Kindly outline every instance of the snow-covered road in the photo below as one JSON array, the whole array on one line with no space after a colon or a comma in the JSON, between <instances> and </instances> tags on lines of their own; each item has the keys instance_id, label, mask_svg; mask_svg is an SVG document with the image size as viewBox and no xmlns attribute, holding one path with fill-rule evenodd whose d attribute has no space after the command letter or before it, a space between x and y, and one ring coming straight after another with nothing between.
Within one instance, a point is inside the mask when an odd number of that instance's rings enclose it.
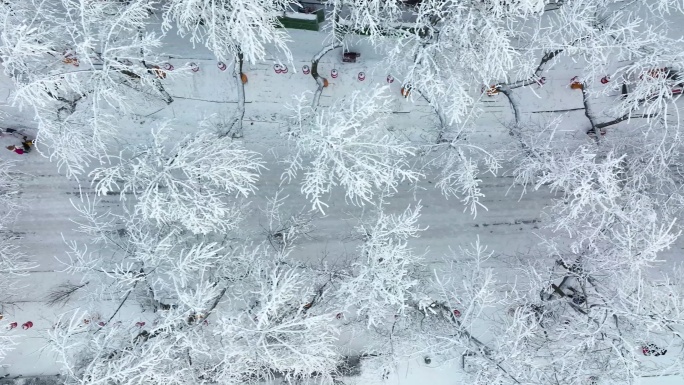
<instances>
[{"instance_id":1,"label":"snow-covered road","mask_svg":"<svg viewBox=\"0 0 684 385\"><path fill-rule=\"evenodd\" d=\"M80 283L80 277L61 272L64 266L57 260L66 258L67 246L64 241L87 242L86 236L74 231L76 214L73 204L83 204L84 194L93 194L86 175L79 181L66 179L48 157L35 152L22 156L3 150L0 157L14 159L22 187L21 201L25 208L12 230L22 236L21 247L39 266L22 280L23 289L12 305L2 309L3 319L0 324L33 322L33 328L26 330L18 328L8 332L18 337L16 349L5 360L0 375L21 376L57 374L61 365L51 353L43 350L47 330L53 327L57 315L85 305L76 299L63 306L47 306L45 299L52 289L64 282ZM389 211L399 212L420 200L424 206L420 222L431 227L410 245L420 251L428 251L426 258L435 265L451 250L472 242L477 236L494 251L506 257L541 254L538 235L544 233L541 211L554 198L547 192L532 192L521 196L520 188L510 189L513 180L502 175L483 177L482 190L486 196L481 202L490 210L481 210L473 218L456 199L445 200L435 187L430 175L416 186L405 185L390 201ZM284 168L277 161L287 148L282 134L286 131L287 104L293 96L316 89L312 77L302 73L301 69L321 47L323 34L292 30L294 63L288 74L276 74L272 67L279 59L247 65L246 106L244 142L246 146L263 154L269 163L257 186L259 190L251 205L252 213L245 226L248 232L259 233L261 220L258 209L281 188L279 184ZM209 52L202 48L193 49L175 36L169 36L170 63L179 69L191 62L198 63L200 70L164 84L175 100L172 104L154 103L140 106L121 132L121 142L148 141L149 133L141 124L172 119L180 134L196 132L198 121L212 114L230 116L235 107L235 87L230 68L222 72ZM319 71L331 81L321 100L324 107L352 91L387 83L394 98L393 124L428 137L434 135L432 114L428 105L415 94L406 100L400 94L401 82L388 83L381 56L360 41L353 48L362 54L357 64L342 63L339 49L322 58ZM331 199L326 216L315 216L316 232L299 243L299 250L308 258L347 253L356 246L353 229L364 210L346 204L338 191ZM567 86L574 73L572 66L559 65L546 75L547 83L539 89L520 90L521 111L526 115L541 119L544 111L582 108L582 96ZM512 144L506 125L514 116L503 94L483 102L484 113L477 121L478 131L472 135L473 142L497 144L503 149ZM447 366L434 364L435 370L414 362L401 371L396 384L451 384ZM567 123L562 134L570 140L586 140L583 110L565 112ZM152 316L129 304L117 315L122 327L134 328L137 321L151 322ZM282 195L289 195L288 204L296 211L309 206L296 183L282 186ZM7 106L0 106L9 114L5 121L6 126L32 127L30 114ZM103 316L111 313L119 303L98 303L96 307ZM121 205L117 196L106 196L101 199L114 211ZM649 383L664 385L684 383L656 379ZM516 277L502 272L502 280L514 281ZM3 87L11 87L10 79L0 79ZM333 80L329 75L334 68L340 75ZM359 81L359 72L365 72L365 80ZM4 147L11 138L0 138Z\"/></svg>"}]
</instances>

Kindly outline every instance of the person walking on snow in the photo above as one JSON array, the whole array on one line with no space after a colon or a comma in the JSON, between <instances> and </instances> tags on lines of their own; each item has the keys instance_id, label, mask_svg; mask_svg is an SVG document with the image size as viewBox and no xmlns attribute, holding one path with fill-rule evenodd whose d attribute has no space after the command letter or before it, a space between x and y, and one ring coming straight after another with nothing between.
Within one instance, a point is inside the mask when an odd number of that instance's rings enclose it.
<instances>
[{"instance_id":1,"label":"person walking on snow","mask_svg":"<svg viewBox=\"0 0 684 385\"><path fill-rule=\"evenodd\" d=\"M23 136L22 139L22 147L25 153L27 153L31 151L31 150L34 145L34 141L33 140L29 140L27 136Z\"/></svg>"},{"instance_id":2,"label":"person walking on snow","mask_svg":"<svg viewBox=\"0 0 684 385\"><path fill-rule=\"evenodd\" d=\"M25 151L21 148L19 148L14 145L11 145L6 147L8 150L13 151L18 154L20 155L24 154Z\"/></svg>"},{"instance_id":3,"label":"person walking on snow","mask_svg":"<svg viewBox=\"0 0 684 385\"><path fill-rule=\"evenodd\" d=\"M23 136L22 139L21 148L15 145L11 145L6 147L8 150L13 151L18 154L21 155L30 152L33 146L34 146L34 142L33 140L29 140L27 136Z\"/></svg>"}]
</instances>

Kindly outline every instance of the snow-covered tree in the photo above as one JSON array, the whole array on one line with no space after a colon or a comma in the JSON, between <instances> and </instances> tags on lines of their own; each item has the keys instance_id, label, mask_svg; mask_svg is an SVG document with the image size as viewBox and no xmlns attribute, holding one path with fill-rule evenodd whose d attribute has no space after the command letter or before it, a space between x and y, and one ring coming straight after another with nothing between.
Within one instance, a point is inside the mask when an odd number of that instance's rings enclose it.
<instances>
[{"instance_id":1,"label":"snow-covered tree","mask_svg":"<svg viewBox=\"0 0 684 385\"><path fill-rule=\"evenodd\" d=\"M288 135L292 145L292 153L288 158L289 168L283 177L289 181L295 178L298 172L303 171L304 177L301 190L311 201L314 209L322 211L327 205L323 200L325 195L330 194L334 186L341 185L346 189L346 199L353 204L359 205L370 203L376 194L395 192L399 183L404 181L413 182L421 178L421 173L411 170L408 158L414 154L415 149L408 143L400 139L388 130L387 123L391 100L385 87L379 87L368 92L356 91L328 109L319 109L313 110L306 100L306 95L296 98L296 103L291 107L293 123Z\"/></svg>"},{"instance_id":2,"label":"snow-covered tree","mask_svg":"<svg viewBox=\"0 0 684 385\"><path fill-rule=\"evenodd\" d=\"M367 1L348 3L348 16L342 17L340 23L350 24L353 29L369 33L372 41L384 49L387 53L389 68L404 85L419 92L438 113L446 129L449 125L465 121L477 96L476 92L484 84L489 85L494 79L505 78L518 62L515 40L520 33L523 18L540 14L546 2L537 0L514 2L490 1L473 1L459 2L432 0L418 2L415 6L401 7L398 2ZM393 39L379 38L389 34Z\"/></svg>"},{"instance_id":3,"label":"snow-covered tree","mask_svg":"<svg viewBox=\"0 0 684 385\"><path fill-rule=\"evenodd\" d=\"M519 124L521 103L515 95L517 88L543 84L543 74L564 58L571 58L578 63L577 81L582 85L583 98L590 125L587 130L591 133L605 132L605 128L630 119L661 117L672 109L672 102L681 91L680 60L683 42L679 39L671 37L669 31L680 11L676 4L665 1L627 3L609 0L597 2L579 0L562 3L540 16L541 25L526 22L524 44L514 77L499 79L493 86L509 99L516 119ZM600 109L593 106L595 97L603 98L619 96L618 101ZM601 121L601 115L607 116L606 121Z\"/></svg>"},{"instance_id":4,"label":"snow-covered tree","mask_svg":"<svg viewBox=\"0 0 684 385\"><path fill-rule=\"evenodd\" d=\"M329 384L341 361L333 312L323 305L311 306L318 286L309 272L293 268L288 248L269 249L243 241L237 228L242 218L229 210L217 210L238 195L246 196L254 193L254 183L262 166L256 154L246 150L231 139L201 132L178 143L169 143L167 125L153 132L154 144L127 157L122 156L119 165L95 170L98 192L113 191L130 192L133 207L120 213L102 212L96 200L86 200L74 206L83 214L77 229L92 237L93 245L68 242L69 252L63 261L67 272L79 274L94 286L86 295L96 302L106 298L119 302L119 307L96 322L82 323L82 312L68 313L50 334L51 345L65 365L66 383L94 384L104 379L130 384L146 381L163 381L175 384L191 382L256 383L276 376L296 380L314 377ZM117 323L119 310L136 304L155 313L150 326ZM213 210L187 212L182 210L197 210L197 202ZM280 207L277 196L271 214Z\"/></svg>"},{"instance_id":5,"label":"snow-covered tree","mask_svg":"<svg viewBox=\"0 0 684 385\"><path fill-rule=\"evenodd\" d=\"M478 241L445 258L443 268L422 268L420 274L414 276L417 280L403 311L372 327L364 334L371 336L364 345L364 368L367 368L361 379L376 380L382 375L384 379L396 370L396 365L407 360L418 359L426 364L433 362L444 364L451 361L460 363L467 357L474 357L489 365L496 366L496 362L488 345L488 338L478 333L488 320L488 315L506 302L495 291L499 283L491 267L486 266L494 253ZM506 374L494 372L488 379L493 380Z\"/></svg>"},{"instance_id":6,"label":"snow-covered tree","mask_svg":"<svg viewBox=\"0 0 684 385\"><path fill-rule=\"evenodd\" d=\"M516 382L553 381L583 383L593 376L606 383L633 383L639 376L665 374L672 365L681 365L681 358L666 362L640 358L648 354L641 350L651 344L666 350L678 349L681 344L681 331L684 326L681 309L681 284L666 276L660 276L653 270L662 260L662 254L674 245L681 233L675 219L680 209L670 203L681 200L680 193L671 187L678 185L668 167L674 147L660 145L656 151L649 145L634 146L634 140L625 146L615 145L598 148L590 141L573 146L555 140L557 122L541 132L536 127L516 131L522 153L515 173L518 183L538 189L549 189L559 196L547 212L549 234L543 236L547 255L533 258L520 257L524 279L520 288L510 287L509 314L497 320L498 331L488 343L489 352L480 352L469 358L470 368L478 378L491 378L502 372ZM645 154L655 154L662 160L658 166L643 161ZM498 367L489 365L490 359L499 362L505 358L506 363ZM663 139L645 136L644 144ZM657 183L647 185L647 179L659 179Z\"/></svg>"},{"instance_id":7,"label":"snow-covered tree","mask_svg":"<svg viewBox=\"0 0 684 385\"><path fill-rule=\"evenodd\" d=\"M268 199L267 204L263 211L267 219L264 227L266 231L267 240L276 251L283 252L293 245L298 238L308 236L314 229L312 222L313 216L304 209L296 212L286 212L283 207L288 207L287 202L288 196L282 196L280 191L272 198Z\"/></svg>"},{"instance_id":8,"label":"snow-covered tree","mask_svg":"<svg viewBox=\"0 0 684 385\"><path fill-rule=\"evenodd\" d=\"M391 323L395 317L401 317L414 299L422 257L416 254L406 245L409 238L417 237L419 232L427 230L417 224L420 213L421 206L417 205L414 209L409 208L399 215L388 215L380 211L375 222L358 228L363 240L358 252L358 261L352 264L353 277L342 282L339 290L345 306L370 327Z\"/></svg>"},{"instance_id":9,"label":"snow-covered tree","mask_svg":"<svg viewBox=\"0 0 684 385\"><path fill-rule=\"evenodd\" d=\"M293 270L272 266L258 273L254 291L242 293L249 310L235 314L227 313L219 317L215 335L230 348L222 350L218 356L220 358L216 378L219 382L235 383L247 377L268 378L278 375L290 380L302 380L313 377L323 383L331 383L341 359L340 353L336 345L338 330L332 321L335 316L329 311L321 311L320 306L313 307L309 301L314 294L312 287L307 287L305 277Z\"/></svg>"},{"instance_id":10,"label":"snow-covered tree","mask_svg":"<svg viewBox=\"0 0 684 385\"><path fill-rule=\"evenodd\" d=\"M16 88L13 97L16 105L32 109L39 124L38 140L48 145L48 151L70 177L82 174L91 160L105 156L118 131L117 117L130 112L133 105L140 99L158 99L169 104L172 100L160 80L172 74L159 67L161 63L159 59L160 35L146 30L153 4L146 0L115 1L64 0L60 2L22 1L2 6L3 31L0 52L5 74L13 78Z\"/></svg>"},{"instance_id":11,"label":"snow-covered tree","mask_svg":"<svg viewBox=\"0 0 684 385\"><path fill-rule=\"evenodd\" d=\"M289 55L289 50L286 45L289 38L287 32L280 28L278 17L298 4L290 1L280 0L269 0L256 2L248 0L229 1L197 0L172 0L164 2L164 28L169 31L174 25L181 36L188 36L193 44L202 43L216 55L219 60L231 61L241 55L249 62L253 63L266 57L268 45L272 45L285 54Z\"/></svg>"},{"instance_id":12,"label":"snow-covered tree","mask_svg":"<svg viewBox=\"0 0 684 385\"><path fill-rule=\"evenodd\" d=\"M482 173L480 169L484 167L484 172L494 176L501 167L499 156L492 154L486 149L463 142L460 137L440 144L427 146L430 151L426 154L428 158L427 168L437 167L439 173L435 185L447 199L452 196L458 198L464 205L464 213L467 209L471 215L476 216L479 208L487 209L481 201L485 196L481 186L482 181L480 178ZM437 153L433 155L433 151Z\"/></svg>"},{"instance_id":13,"label":"snow-covered tree","mask_svg":"<svg viewBox=\"0 0 684 385\"><path fill-rule=\"evenodd\" d=\"M98 194L104 195L111 191L117 192L124 201L127 194L133 194L136 208L144 220L154 220L161 224L178 223L194 233L206 233L233 229L239 216L239 206L230 203L230 197L247 197L255 192L255 183L263 166L258 154L248 150L230 138L216 138L214 133L200 132L175 144L169 142L169 127L164 124L152 132L153 144L133 150L130 156L120 157L118 166L95 169L91 175L95 181Z\"/></svg>"},{"instance_id":14,"label":"snow-covered tree","mask_svg":"<svg viewBox=\"0 0 684 385\"><path fill-rule=\"evenodd\" d=\"M22 0L0 2L0 55L5 75L14 79L16 104L34 110L39 139L69 176L88 175L99 197L119 194L121 206L104 208L91 196L73 204L84 218L76 221L77 230L93 238L87 244L67 240L66 271L81 275L85 307L103 299L119 305L97 322L89 322L93 308L66 314L48 335L64 366L67 384L211 383L244 384L269 380L334 382L345 357L338 336L351 336L371 375L384 376L398 361L423 357L458 362L473 384L633 384L640 375L661 375L682 365L681 350L684 327L683 285L673 276L659 277L654 271L679 240L682 211L681 138L678 104L682 86L682 42L668 23L681 15L681 4L669 0L626 2L619 0L515 0L423 1L328 0L329 35L310 66L317 92L296 98L288 126L286 156L282 182L301 180L301 193L316 212L341 215L332 205L345 200L352 217L364 209L351 250L318 263L305 241L321 242L313 236L319 217L300 209L296 194L280 192L266 202L264 221L255 220L246 208L263 197L255 196L265 164L260 155L237 141L246 112L243 61L260 65L274 53L291 61L288 32L277 19L294 4L288 1L132 0L63 0L58 2ZM547 190L555 198L544 212L544 226L537 232L544 251L516 258L507 274L493 274L508 250L489 250L476 239L437 268L414 243L427 226L418 226L421 204L391 215L392 199L424 194L418 183L425 174L446 197L457 197L474 216L485 203L481 169L493 175L501 168L510 168L515 184L526 190ZM181 139L164 123L143 146L126 146L116 135L141 103L171 103L166 87L182 69L171 72L161 68L162 35L174 31L194 44L202 44L232 67L238 94L237 114L221 122L218 134L201 130ZM327 85L317 68L325 53L347 48L357 32L387 59L375 72L398 78L405 101L385 87L366 88L335 99L330 107L319 105ZM573 61L586 119L562 123L581 132L560 137L558 120L540 127L529 124L519 95L541 82L544 72L565 61ZM482 140L494 124L492 119L482 124L483 86L494 97L508 98L513 118L502 135ZM414 127L390 127L391 112L399 103L425 100L433 116ZM10 239L0 243L0 275L27 267ZM146 311L148 325L133 326L123 314L139 307ZM16 188L8 174L5 187L12 198ZM154 12L161 14L161 31L155 31ZM654 359L667 348L669 362ZM0 292L7 293L12 284L3 279ZM596 135L609 126L616 135ZM91 173L93 158L100 162Z\"/></svg>"},{"instance_id":15,"label":"snow-covered tree","mask_svg":"<svg viewBox=\"0 0 684 385\"><path fill-rule=\"evenodd\" d=\"M243 72L243 63L245 59L252 64L265 59L272 46L285 57L286 61L291 62L292 58L287 43L290 39L288 33L282 27L278 18L293 7L297 7L298 3L287 0L269 0L261 1L241 0L221 1L207 0L172 0L164 2L163 29L168 31L175 27L178 34L189 39L192 44L202 43L221 61L233 64L233 75L235 79L238 107L228 133L237 138L242 136L242 122L245 112L245 90L244 86L246 76Z\"/></svg>"},{"instance_id":16,"label":"snow-covered tree","mask_svg":"<svg viewBox=\"0 0 684 385\"><path fill-rule=\"evenodd\" d=\"M275 261L288 258L278 250L274 256L261 247L224 247L208 241L217 236L193 236L166 226L158 227L154 224L128 223L126 234L111 234L103 223L93 223L91 214L83 225L90 223L87 229L109 233L106 245L111 251L106 255L89 253L83 248L73 247L67 266L68 271L86 273L87 279L107 283L105 291L97 290L94 295L115 299L120 302L120 307L97 322L83 323L81 312L66 315L50 334L51 345L66 365L66 383L96 384L104 378L128 384L142 381L166 381L176 384L198 381L230 383L256 383L277 376L295 380L313 377L329 384L341 359L336 343L338 330L330 321L335 315L321 306L312 307L310 302L316 293L308 276ZM143 306L154 311L154 322L148 327L115 322L119 309L135 299Z\"/></svg>"}]
</instances>

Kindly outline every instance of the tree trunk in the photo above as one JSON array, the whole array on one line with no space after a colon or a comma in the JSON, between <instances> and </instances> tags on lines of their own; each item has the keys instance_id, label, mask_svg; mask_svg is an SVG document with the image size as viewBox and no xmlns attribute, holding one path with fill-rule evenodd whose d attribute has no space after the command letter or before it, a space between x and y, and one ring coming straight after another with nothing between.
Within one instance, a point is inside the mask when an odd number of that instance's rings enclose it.
<instances>
[{"instance_id":1,"label":"tree trunk","mask_svg":"<svg viewBox=\"0 0 684 385\"><path fill-rule=\"evenodd\" d=\"M243 122L245 111L245 96L244 83L242 78L243 62L243 55L240 51L236 57L234 68L234 77L236 82L237 92L237 109L233 121L225 135L230 135L234 138L239 138L243 137Z\"/></svg>"},{"instance_id":2,"label":"tree trunk","mask_svg":"<svg viewBox=\"0 0 684 385\"><path fill-rule=\"evenodd\" d=\"M320 97L325 86L325 78L321 77L318 72L318 64L321 58L326 54L334 49L342 47L342 42L335 42L330 44L325 47L317 54L312 59L311 74L318 86L313 98L312 107L315 110L319 107Z\"/></svg>"},{"instance_id":3,"label":"tree trunk","mask_svg":"<svg viewBox=\"0 0 684 385\"><path fill-rule=\"evenodd\" d=\"M161 83L159 79L154 79L153 82L154 86L161 95L162 97L162 101L163 99L166 104L171 104L174 100L171 95L167 92Z\"/></svg>"}]
</instances>

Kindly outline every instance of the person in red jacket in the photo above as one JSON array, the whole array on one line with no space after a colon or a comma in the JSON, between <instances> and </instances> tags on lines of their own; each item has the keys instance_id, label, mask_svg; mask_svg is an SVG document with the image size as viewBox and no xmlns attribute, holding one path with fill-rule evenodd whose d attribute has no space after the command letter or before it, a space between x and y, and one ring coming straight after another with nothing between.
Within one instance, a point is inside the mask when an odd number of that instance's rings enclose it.
<instances>
[{"instance_id":1,"label":"person in red jacket","mask_svg":"<svg viewBox=\"0 0 684 385\"><path fill-rule=\"evenodd\" d=\"M8 150L13 151L18 154L21 155L25 153L25 151L21 148L19 148L13 145L11 145L6 147Z\"/></svg>"},{"instance_id":2,"label":"person in red jacket","mask_svg":"<svg viewBox=\"0 0 684 385\"><path fill-rule=\"evenodd\" d=\"M11 145L6 147L8 150L13 151L18 154L21 155L27 153L31 151L34 145L34 141L27 138L29 137L25 136L22 136L22 138L21 147L20 147L16 145Z\"/></svg>"}]
</instances>

